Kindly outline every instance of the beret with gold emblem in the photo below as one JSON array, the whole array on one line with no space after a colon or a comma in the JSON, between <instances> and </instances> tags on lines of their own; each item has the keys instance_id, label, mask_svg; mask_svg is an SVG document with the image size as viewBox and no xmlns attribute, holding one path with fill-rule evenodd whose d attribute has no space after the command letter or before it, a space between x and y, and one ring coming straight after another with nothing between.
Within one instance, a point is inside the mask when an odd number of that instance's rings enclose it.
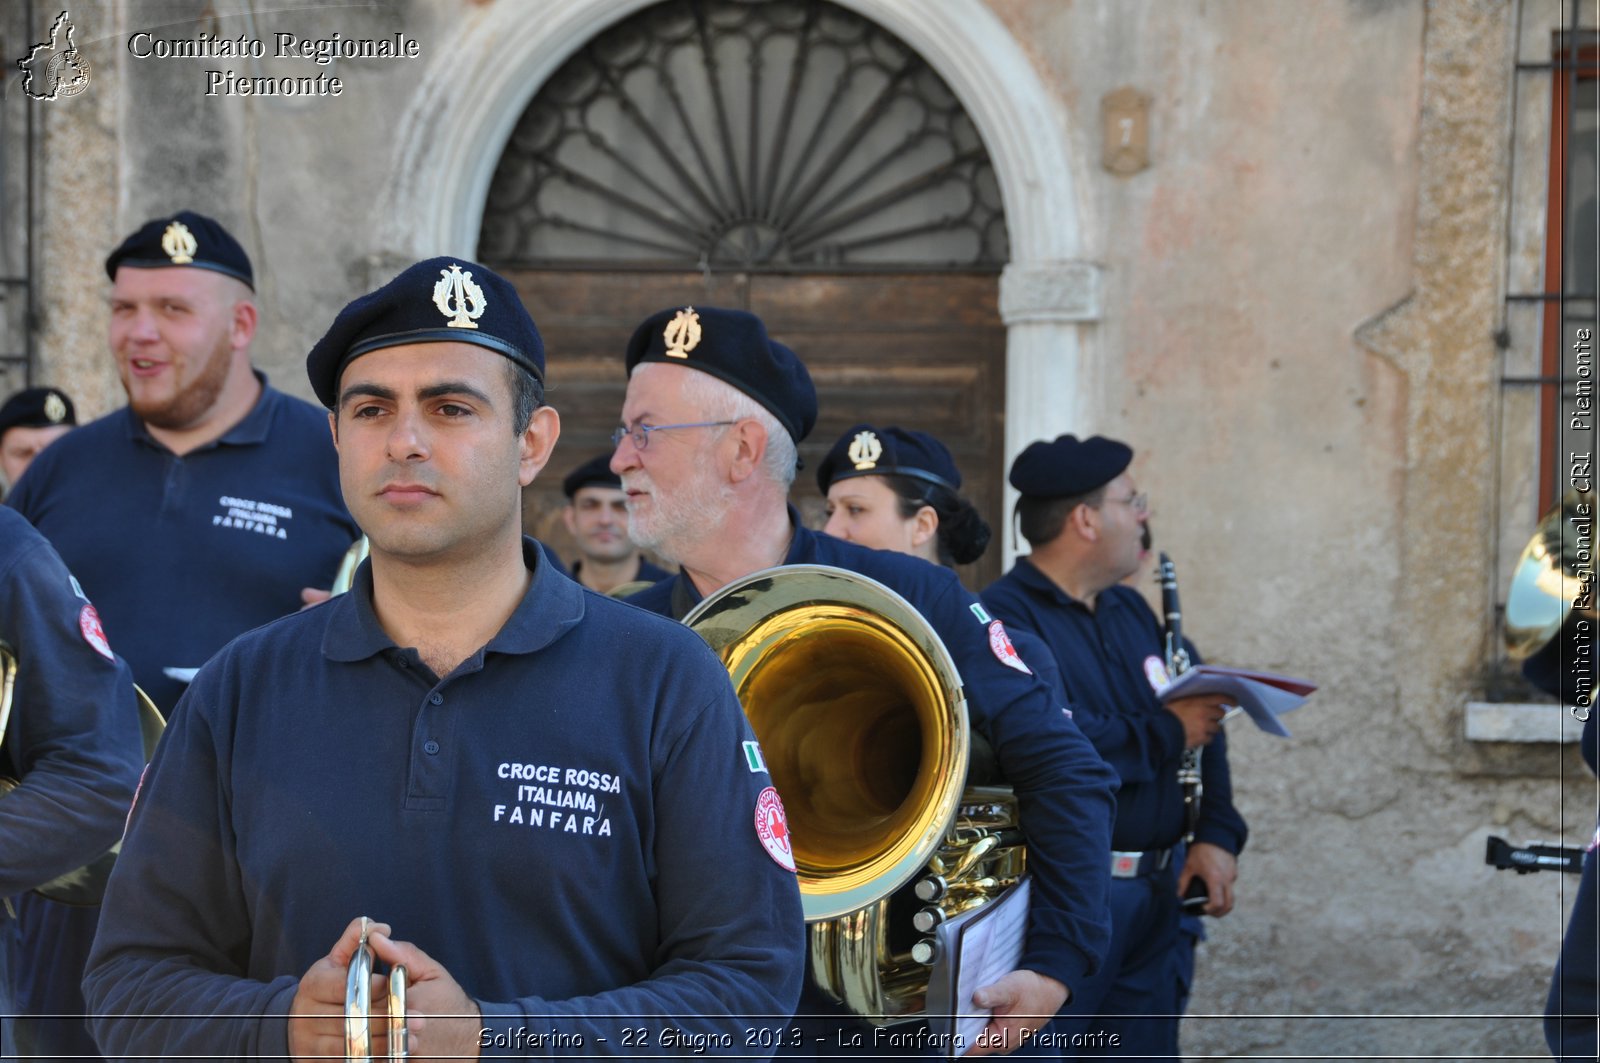
<instances>
[{"instance_id":1,"label":"beret with gold emblem","mask_svg":"<svg viewBox=\"0 0 1600 1063\"><path fill-rule=\"evenodd\" d=\"M10 429L18 427L31 428L53 427L59 425L77 425L72 399L59 389L52 387L34 387L22 390L11 396L0 408L0 436Z\"/></svg>"},{"instance_id":2,"label":"beret with gold emblem","mask_svg":"<svg viewBox=\"0 0 1600 1063\"><path fill-rule=\"evenodd\" d=\"M818 469L817 480L820 489L825 495L834 482L847 478L871 475L900 475L958 491L961 483L961 476L949 451L939 440L925 433L893 426L878 428L868 424L859 424L847 430L828 453Z\"/></svg>"},{"instance_id":3,"label":"beret with gold emblem","mask_svg":"<svg viewBox=\"0 0 1600 1063\"><path fill-rule=\"evenodd\" d=\"M160 268L183 266L212 270L234 278L254 288L251 261L241 245L222 225L213 219L192 211L184 210L171 215L150 220L125 240L106 259L105 266L108 277L114 280L119 267Z\"/></svg>"},{"instance_id":4,"label":"beret with gold emblem","mask_svg":"<svg viewBox=\"0 0 1600 1063\"><path fill-rule=\"evenodd\" d=\"M569 472L563 481L563 491L568 499L572 499L581 488L594 486L621 489L621 477L610 469L611 451L598 455Z\"/></svg>"},{"instance_id":5,"label":"beret with gold emblem","mask_svg":"<svg viewBox=\"0 0 1600 1063\"><path fill-rule=\"evenodd\" d=\"M350 302L308 354L306 365L312 388L323 405L332 410L337 404L339 380L345 367L359 356L388 347L435 342L458 342L484 347L519 365L543 383L545 366L543 343L536 326L512 284L486 267L462 258L436 257L412 265L379 289Z\"/></svg>"},{"instance_id":6,"label":"beret with gold emblem","mask_svg":"<svg viewBox=\"0 0 1600 1063\"><path fill-rule=\"evenodd\" d=\"M1133 457L1133 449L1121 442L1097 435L1081 441L1071 434L1065 434L1050 442L1036 441L1023 450L1012 463L1008 481L1022 495L1041 498L1068 497L1087 493L1113 480L1127 468Z\"/></svg>"},{"instance_id":7,"label":"beret with gold emblem","mask_svg":"<svg viewBox=\"0 0 1600 1063\"><path fill-rule=\"evenodd\" d=\"M754 399L774 415L797 444L814 428L818 409L816 392L808 371L791 349L770 339L761 318L745 311L708 307L678 307L661 311L646 319L635 331L627 347L626 368L629 375L641 362L659 362L686 366L715 376Z\"/></svg>"}]
</instances>

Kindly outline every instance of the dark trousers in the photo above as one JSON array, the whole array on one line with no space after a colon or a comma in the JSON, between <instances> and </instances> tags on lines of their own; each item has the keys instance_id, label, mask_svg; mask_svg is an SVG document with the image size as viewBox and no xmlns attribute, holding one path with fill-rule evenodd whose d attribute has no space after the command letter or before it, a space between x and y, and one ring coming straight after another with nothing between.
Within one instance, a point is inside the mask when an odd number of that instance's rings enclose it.
<instances>
[{"instance_id":1,"label":"dark trousers","mask_svg":"<svg viewBox=\"0 0 1600 1063\"><path fill-rule=\"evenodd\" d=\"M1581 878L1547 1001L1544 1025L1546 1039L1554 1058L1560 1061L1595 1060L1597 1051L1597 1012L1600 1008L1600 978L1597 974L1597 957L1600 953L1600 887L1597 883L1597 863L1600 853L1590 852L1585 857Z\"/></svg>"},{"instance_id":2,"label":"dark trousers","mask_svg":"<svg viewBox=\"0 0 1600 1063\"><path fill-rule=\"evenodd\" d=\"M39 1059L99 1058L99 1051L84 1022L86 1007L81 987L85 966L98 922L99 907L69 907L28 892L11 899L18 918L1 917L5 967L8 974L11 1012L6 1021L6 1049L19 1055Z\"/></svg>"},{"instance_id":3,"label":"dark trousers","mask_svg":"<svg viewBox=\"0 0 1600 1063\"><path fill-rule=\"evenodd\" d=\"M1176 894L1177 866L1136 878L1112 880L1108 898L1113 923L1111 944L1102 967L1093 978L1074 988L1074 998L1048 1028L1063 1058L1120 1058L1174 1060L1178 1055L1178 1020L1187 998L1187 975L1192 969L1192 938L1180 933L1181 908Z\"/></svg>"}]
</instances>

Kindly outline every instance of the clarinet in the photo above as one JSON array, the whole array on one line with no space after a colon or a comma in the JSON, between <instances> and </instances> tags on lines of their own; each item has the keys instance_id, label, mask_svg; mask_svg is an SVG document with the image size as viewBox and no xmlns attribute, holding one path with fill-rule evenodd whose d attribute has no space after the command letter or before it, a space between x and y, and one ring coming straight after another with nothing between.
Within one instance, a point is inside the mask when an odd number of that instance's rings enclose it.
<instances>
[{"instance_id":1,"label":"clarinet","mask_svg":"<svg viewBox=\"0 0 1600 1063\"><path fill-rule=\"evenodd\" d=\"M1164 618L1164 657L1169 679L1175 679L1190 668L1192 663L1182 641L1181 616L1175 568L1166 552L1160 552L1157 578L1161 586ZM1186 843L1193 842L1203 793L1202 758L1203 746L1183 751L1177 776L1183 795L1184 813L1184 839Z\"/></svg>"}]
</instances>

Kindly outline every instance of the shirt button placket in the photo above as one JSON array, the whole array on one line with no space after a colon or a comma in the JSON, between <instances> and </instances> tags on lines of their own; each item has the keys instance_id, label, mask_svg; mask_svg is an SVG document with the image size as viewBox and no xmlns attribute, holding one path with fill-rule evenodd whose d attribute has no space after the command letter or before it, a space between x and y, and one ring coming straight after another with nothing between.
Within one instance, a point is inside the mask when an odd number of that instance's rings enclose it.
<instances>
[{"instance_id":1,"label":"shirt button placket","mask_svg":"<svg viewBox=\"0 0 1600 1063\"><path fill-rule=\"evenodd\" d=\"M441 797L447 792L449 771L439 756L442 746L435 736L445 730L440 711L445 702L445 696L436 689L427 695L419 720L418 737L422 738L420 748L424 755L418 767L418 776L423 782L424 791L430 796Z\"/></svg>"}]
</instances>

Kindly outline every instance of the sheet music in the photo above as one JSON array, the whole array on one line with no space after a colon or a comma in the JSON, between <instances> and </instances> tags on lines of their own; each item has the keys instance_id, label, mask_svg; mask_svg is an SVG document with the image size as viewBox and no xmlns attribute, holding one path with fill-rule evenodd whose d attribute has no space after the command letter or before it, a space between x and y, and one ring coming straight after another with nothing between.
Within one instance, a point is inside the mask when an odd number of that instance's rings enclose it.
<instances>
[{"instance_id":1,"label":"sheet music","mask_svg":"<svg viewBox=\"0 0 1600 1063\"><path fill-rule=\"evenodd\" d=\"M1199 665L1180 675L1161 691L1160 698L1163 703L1182 697L1203 694L1222 694L1227 696L1246 712L1261 730L1283 737L1291 736L1278 717L1301 706L1316 687L1308 681L1210 665Z\"/></svg>"},{"instance_id":2,"label":"sheet music","mask_svg":"<svg viewBox=\"0 0 1600 1063\"><path fill-rule=\"evenodd\" d=\"M935 929L940 955L930 973L927 1010L930 1030L946 1048L945 1054L953 1059L972 1047L990 1019L992 1011L974 1008L972 993L1016 969L1022 955L1025 941L1031 886L1026 876L997 899L984 906L959 914Z\"/></svg>"}]
</instances>

